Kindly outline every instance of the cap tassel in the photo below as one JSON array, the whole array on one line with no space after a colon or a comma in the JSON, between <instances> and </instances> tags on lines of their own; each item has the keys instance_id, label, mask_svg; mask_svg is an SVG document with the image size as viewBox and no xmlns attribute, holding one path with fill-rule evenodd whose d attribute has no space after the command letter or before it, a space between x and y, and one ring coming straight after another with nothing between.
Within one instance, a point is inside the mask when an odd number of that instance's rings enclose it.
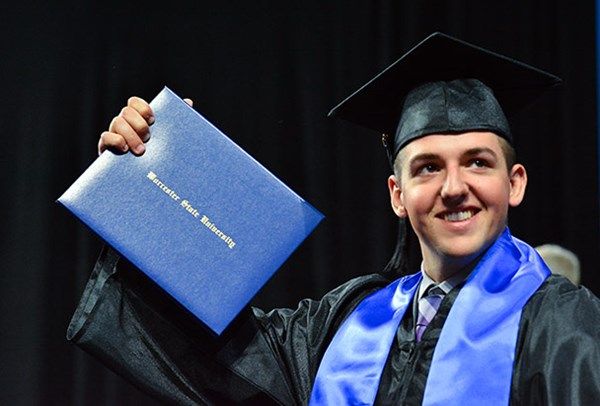
<instances>
[{"instance_id":1,"label":"cap tassel","mask_svg":"<svg viewBox=\"0 0 600 406\"><path fill-rule=\"evenodd\" d=\"M390 139L389 135L384 133L385 134L382 134L381 140L382 144L385 149L387 157L391 167L393 170L394 164L394 160L393 153L390 147L389 139Z\"/></svg>"}]
</instances>

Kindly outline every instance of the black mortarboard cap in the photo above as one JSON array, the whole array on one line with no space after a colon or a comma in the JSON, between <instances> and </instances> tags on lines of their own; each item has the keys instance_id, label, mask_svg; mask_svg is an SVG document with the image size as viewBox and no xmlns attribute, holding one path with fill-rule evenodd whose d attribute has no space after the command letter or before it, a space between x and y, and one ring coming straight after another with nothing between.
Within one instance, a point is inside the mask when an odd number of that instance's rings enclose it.
<instances>
[{"instance_id":1,"label":"black mortarboard cap","mask_svg":"<svg viewBox=\"0 0 600 406\"><path fill-rule=\"evenodd\" d=\"M330 111L329 116L335 116L377 131L388 136L394 135L393 143L384 141L391 165L399 150L412 140L430 134L458 133L473 130L489 130L512 142L509 125L506 116L511 116L529 104L545 91L561 82L560 78L536 68L436 31L426 38ZM382 273L387 276L394 277L414 270L418 265L419 248L418 243L405 218L400 218L397 241L394 254Z\"/></svg>"},{"instance_id":2,"label":"black mortarboard cap","mask_svg":"<svg viewBox=\"0 0 600 406\"><path fill-rule=\"evenodd\" d=\"M393 143L384 141L391 164L400 149L410 141L428 134L457 133L473 130L488 130L496 133L512 143L507 117L520 110L535 99L544 91L560 83L561 79L547 72L436 31L426 38L330 111L329 116L335 116L377 131L388 136L394 135Z\"/></svg>"}]
</instances>

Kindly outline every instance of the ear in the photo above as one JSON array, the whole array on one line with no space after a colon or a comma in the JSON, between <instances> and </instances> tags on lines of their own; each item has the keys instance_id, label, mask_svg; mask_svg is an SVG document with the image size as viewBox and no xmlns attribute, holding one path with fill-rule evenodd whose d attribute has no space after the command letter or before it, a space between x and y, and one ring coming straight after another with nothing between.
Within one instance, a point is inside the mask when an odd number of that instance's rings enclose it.
<instances>
[{"instance_id":1,"label":"ear","mask_svg":"<svg viewBox=\"0 0 600 406\"><path fill-rule=\"evenodd\" d=\"M527 174L524 166L520 164L515 164L511 169L509 176L510 180L510 185L509 204L511 207L515 207L519 205L522 201L524 196L527 183Z\"/></svg>"},{"instance_id":2,"label":"ear","mask_svg":"<svg viewBox=\"0 0 600 406\"><path fill-rule=\"evenodd\" d=\"M407 217L407 213L405 208L402 202L403 198L402 192L400 186L400 182L395 175L390 175L388 178L388 187L390 196L390 200L391 204L393 210L397 216L402 218Z\"/></svg>"}]
</instances>

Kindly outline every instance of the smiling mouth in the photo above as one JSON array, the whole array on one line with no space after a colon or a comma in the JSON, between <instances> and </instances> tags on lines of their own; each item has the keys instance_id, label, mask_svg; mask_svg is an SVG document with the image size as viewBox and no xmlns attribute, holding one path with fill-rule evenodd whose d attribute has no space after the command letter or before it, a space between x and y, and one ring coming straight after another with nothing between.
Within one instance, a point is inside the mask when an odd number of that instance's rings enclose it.
<instances>
[{"instance_id":1,"label":"smiling mouth","mask_svg":"<svg viewBox=\"0 0 600 406\"><path fill-rule=\"evenodd\" d=\"M443 213L440 217L446 221L453 222L459 222L467 220L471 218L476 214L477 214L478 210L470 209L465 210L451 212L447 212Z\"/></svg>"}]
</instances>

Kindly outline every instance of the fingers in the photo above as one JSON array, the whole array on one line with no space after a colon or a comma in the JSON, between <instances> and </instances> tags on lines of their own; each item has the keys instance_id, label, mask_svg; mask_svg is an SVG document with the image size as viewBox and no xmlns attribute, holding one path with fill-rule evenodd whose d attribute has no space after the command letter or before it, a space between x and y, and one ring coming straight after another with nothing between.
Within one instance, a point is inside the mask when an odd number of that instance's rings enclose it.
<instances>
[{"instance_id":1,"label":"fingers","mask_svg":"<svg viewBox=\"0 0 600 406\"><path fill-rule=\"evenodd\" d=\"M106 131L101 134L98 145L98 153L101 154L105 149L110 149L116 152L126 152L130 149L125 140L121 135Z\"/></svg>"},{"instance_id":2,"label":"fingers","mask_svg":"<svg viewBox=\"0 0 600 406\"><path fill-rule=\"evenodd\" d=\"M142 155L145 151L144 143L148 141L150 136L149 128L153 124L155 120L153 112L149 104L141 98L133 96L129 98L126 105L121 111L118 116L114 117L109 126L108 131L103 132L100 137L98 144L98 153L100 154L107 149L123 153L130 150L137 155ZM189 106L193 106L193 102L190 98L183 99Z\"/></svg>"},{"instance_id":3,"label":"fingers","mask_svg":"<svg viewBox=\"0 0 600 406\"><path fill-rule=\"evenodd\" d=\"M132 97L128 99L127 106L123 108L119 114L111 121L108 131L102 132L98 145L98 152L101 153L106 149L110 149L116 152L126 152L130 150L137 155L142 155L145 151L144 142L147 142L150 136L149 127L154 121L154 116L151 108L147 102L138 97Z\"/></svg>"},{"instance_id":4,"label":"fingers","mask_svg":"<svg viewBox=\"0 0 600 406\"><path fill-rule=\"evenodd\" d=\"M118 119L123 119L126 125L131 129L145 142L149 136L149 125L145 118L141 116L141 115L138 111L131 107L127 106L122 109L119 115L111 122L111 126L116 125L123 125L123 123L117 122L122 120L115 120ZM111 130L109 126L109 131Z\"/></svg>"},{"instance_id":5,"label":"fingers","mask_svg":"<svg viewBox=\"0 0 600 406\"><path fill-rule=\"evenodd\" d=\"M122 112L119 116L115 117L110 124L108 132L118 136L123 139L126 144L127 148L125 151L128 149L132 150L135 154L140 155L145 151L144 143L149 137L147 125L145 129L136 131L137 126L143 127L141 124L132 124L132 118L127 119ZM110 149L113 145L107 143L113 140L118 141L121 145L121 141L115 137L106 137L106 142Z\"/></svg>"},{"instance_id":6,"label":"fingers","mask_svg":"<svg viewBox=\"0 0 600 406\"><path fill-rule=\"evenodd\" d=\"M149 104L144 100L138 97L133 96L128 99L127 106L132 108L150 125L154 123L154 117L153 112Z\"/></svg>"}]
</instances>

